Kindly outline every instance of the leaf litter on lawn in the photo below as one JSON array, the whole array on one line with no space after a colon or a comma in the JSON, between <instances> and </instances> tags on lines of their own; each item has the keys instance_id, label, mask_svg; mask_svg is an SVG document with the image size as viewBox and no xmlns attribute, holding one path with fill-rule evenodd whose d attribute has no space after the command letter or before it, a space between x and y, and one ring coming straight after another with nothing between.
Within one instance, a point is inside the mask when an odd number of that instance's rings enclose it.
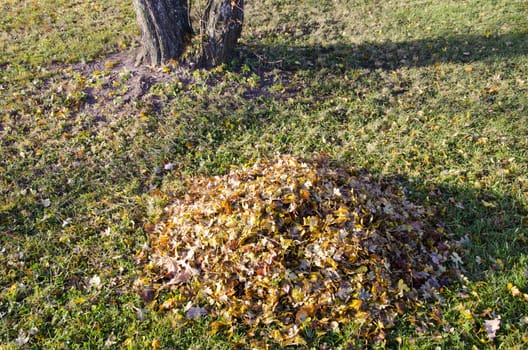
<instances>
[{"instance_id":1,"label":"leaf litter on lawn","mask_svg":"<svg viewBox=\"0 0 528 350\"><path fill-rule=\"evenodd\" d=\"M428 299L438 297L439 290L457 274L452 260L459 248L438 219L436 208L413 203L406 197L404 188L393 180L373 176L362 170L337 166L324 157L306 160L284 155L270 162L261 162L249 168L234 170L223 176L192 178L188 184L188 191L165 209L165 213L150 229L150 261L164 288L171 288L177 297L163 304L164 308L173 309L183 315L190 310L200 310L199 315L210 315L216 319L212 331L243 323L255 338L282 345L305 344L302 330L311 330L321 335L351 324L358 326L360 338L382 340L399 315L412 314ZM193 313L191 319L199 318Z\"/></svg>"}]
</instances>

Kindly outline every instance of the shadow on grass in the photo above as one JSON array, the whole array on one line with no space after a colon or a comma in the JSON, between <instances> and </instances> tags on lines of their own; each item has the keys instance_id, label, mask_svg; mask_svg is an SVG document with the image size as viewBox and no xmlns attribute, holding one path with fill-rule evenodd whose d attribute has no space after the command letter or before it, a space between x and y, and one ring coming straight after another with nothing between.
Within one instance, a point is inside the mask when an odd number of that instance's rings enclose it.
<instances>
[{"instance_id":1,"label":"shadow on grass","mask_svg":"<svg viewBox=\"0 0 528 350\"><path fill-rule=\"evenodd\" d=\"M528 54L528 33L522 32L491 36L473 35L450 35L443 37L413 40L400 42L367 42L356 44L341 44L325 46L318 45L312 46L292 46L287 44L263 45L250 43L241 51L249 58L256 59L260 65L287 70L311 70L343 68L356 68L393 70L404 67L419 67L443 63L466 63L491 59L499 59Z\"/></svg>"},{"instance_id":2,"label":"shadow on grass","mask_svg":"<svg viewBox=\"0 0 528 350\"><path fill-rule=\"evenodd\" d=\"M452 326L461 329L443 340L445 346L455 348L463 348L478 344L481 340L475 336L475 331L484 326L484 321L494 317L490 315L484 316L487 310L493 310L493 315L501 315L503 328L515 329L521 325L517 322L526 314L528 308L521 300L513 300L507 288L508 283L521 283L519 288L525 288L522 276L526 274L526 259L528 227L526 225L527 209L519 200L508 194L487 190L438 184L434 186L421 180L405 183L412 192L410 196L420 202L432 203L440 208L441 218L450 233L462 243L464 253L462 268L463 275L469 279L469 285L460 281L449 287L451 292L448 296L450 306L445 309L444 324L439 324L440 328L447 329ZM469 298L474 304L475 319L471 330L458 326L460 314L455 308L464 302L464 296L469 290L474 292ZM435 189L424 189L428 187Z\"/></svg>"},{"instance_id":3,"label":"shadow on grass","mask_svg":"<svg viewBox=\"0 0 528 350\"><path fill-rule=\"evenodd\" d=\"M475 278L483 278L482 273L489 271L497 271L511 268L521 255L525 253L528 243L525 236L528 232L525 226L525 219L528 212L518 200L511 196L496 192L468 187L461 187L429 182L423 179L412 179L396 176L398 182L402 184L407 191L407 195L411 200L424 205L433 205L439 209L439 215L449 232L462 242L468 255L464 268L468 274ZM482 260L478 262L470 259L480 256ZM497 259L501 259L503 263L497 264Z\"/></svg>"}]
</instances>

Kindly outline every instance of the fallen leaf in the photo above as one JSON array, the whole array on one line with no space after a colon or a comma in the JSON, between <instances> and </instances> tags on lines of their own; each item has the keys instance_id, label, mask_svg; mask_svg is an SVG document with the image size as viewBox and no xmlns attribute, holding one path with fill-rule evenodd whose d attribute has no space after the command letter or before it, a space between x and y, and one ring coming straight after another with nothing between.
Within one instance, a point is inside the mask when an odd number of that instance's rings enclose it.
<instances>
[{"instance_id":1,"label":"fallen leaf","mask_svg":"<svg viewBox=\"0 0 528 350\"><path fill-rule=\"evenodd\" d=\"M480 202L486 207L494 208L497 206L494 203L483 200Z\"/></svg>"},{"instance_id":2,"label":"fallen leaf","mask_svg":"<svg viewBox=\"0 0 528 350\"><path fill-rule=\"evenodd\" d=\"M190 307L186 312L186 318L189 319L197 319L208 314L208 312L205 308L199 307Z\"/></svg>"},{"instance_id":3,"label":"fallen leaf","mask_svg":"<svg viewBox=\"0 0 528 350\"><path fill-rule=\"evenodd\" d=\"M500 88L496 86L492 86L492 87L487 88L486 92L489 94L497 94L500 90Z\"/></svg>"},{"instance_id":4,"label":"fallen leaf","mask_svg":"<svg viewBox=\"0 0 528 350\"><path fill-rule=\"evenodd\" d=\"M151 343L151 348L155 350L159 349L161 348L161 344L159 340L157 339L153 339Z\"/></svg>"},{"instance_id":5,"label":"fallen leaf","mask_svg":"<svg viewBox=\"0 0 528 350\"><path fill-rule=\"evenodd\" d=\"M500 315L499 317L492 320L486 320L484 324L485 326L486 332L489 340L492 341L496 338L496 333L500 328L501 320Z\"/></svg>"},{"instance_id":6,"label":"fallen leaf","mask_svg":"<svg viewBox=\"0 0 528 350\"><path fill-rule=\"evenodd\" d=\"M101 279L99 276L95 275L89 279L88 282L88 287L91 289L100 289L101 287Z\"/></svg>"},{"instance_id":7,"label":"fallen leaf","mask_svg":"<svg viewBox=\"0 0 528 350\"><path fill-rule=\"evenodd\" d=\"M512 295L512 296L516 297L522 294L518 288L519 287L517 287L511 283L508 283L507 285L507 289L509 290Z\"/></svg>"},{"instance_id":8,"label":"fallen leaf","mask_svg":"<svg viewBox=\"0 0 528 350\"><path fill-rule=\"evenodd\" d=\"M15 343L18 347L22 347L28 343L30 339L30 336L25 332L21 329L20 328L18 337L15 339Z\"/></svg>"},{"instance_id":9,"label":"fallen leaf","mask_svg":"<svg viewBox=\"0 0 528 350\"><path fill-rule=\"evenodd\" d=\"M299 324L303 323L309 319L310 318L314 316L316 309L316 307L312 304L308 304L300 308L296 314L296 322Z\"/></svg>"}]
</instances>

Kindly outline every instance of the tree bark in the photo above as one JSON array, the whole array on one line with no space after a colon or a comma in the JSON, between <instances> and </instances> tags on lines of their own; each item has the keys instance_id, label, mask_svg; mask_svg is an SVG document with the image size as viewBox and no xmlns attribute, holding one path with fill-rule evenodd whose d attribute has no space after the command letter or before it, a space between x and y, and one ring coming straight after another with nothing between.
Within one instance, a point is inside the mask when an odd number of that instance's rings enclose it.
<instances>
[{"instance_id":1,"label":"tree bark","mask_svg":"<svg viewBox=\"0 0 528 350\"><path fill-rule=\"evenodd\" d=\"M177 59L182 55L193 34L189 16L189 11L187 0L134 0L134 6L139 24L142 34L142 41L143 51L140 60L149 60L151 65L158 65L165 63L171 59Z\"/></svg>"},{"instance_id":2,"label":"tree bark","mask_svg":"<svg viewBox=\"0 0 528 350\"><path fill-rule=\"evenodd\" d=\"M233 54L238 40L241 34L244 17L244 0L209 0L204 12L201 23L202 47L202 51L200 59L201 64L205 66L214 66L225 62L229 60Z\"/></svg>"},{"instance_id":3,"label":"tree bark","mask_svg":"<svg viewBox=\"0 0 528 350\"><path fill-rule=\"evenodd\" d=\"M205 0L205 5L198 15L199 22L197 26L199 33L194 33L190 17L190 6L191 0L134 0L134 6L141 31L143 51L140 59L149 61L151 65L159 65L165 63L171 59L186 60L201 66L214 66L228 61L232 56L241 33L244 16L244 0Z\"/></svg>"}]
</instances>

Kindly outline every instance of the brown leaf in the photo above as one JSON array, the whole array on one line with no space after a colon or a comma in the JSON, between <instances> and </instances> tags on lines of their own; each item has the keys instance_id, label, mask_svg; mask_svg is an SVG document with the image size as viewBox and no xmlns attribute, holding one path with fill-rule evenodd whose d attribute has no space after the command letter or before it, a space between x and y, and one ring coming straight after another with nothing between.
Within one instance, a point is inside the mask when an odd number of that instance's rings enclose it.
<instances>
[{"instance_id":1,"label":"brown leaf","mask_svg":"<svg viewBox=\"0 0 528 350\"><path fill-rule=\"evenodd\" d=\"M296 324L300 324L304 323L307 319L313 317L316 311L316 306L312 304L308 304L303 306L297 311L296 316Z\"/></svg>"}]
</instances>

